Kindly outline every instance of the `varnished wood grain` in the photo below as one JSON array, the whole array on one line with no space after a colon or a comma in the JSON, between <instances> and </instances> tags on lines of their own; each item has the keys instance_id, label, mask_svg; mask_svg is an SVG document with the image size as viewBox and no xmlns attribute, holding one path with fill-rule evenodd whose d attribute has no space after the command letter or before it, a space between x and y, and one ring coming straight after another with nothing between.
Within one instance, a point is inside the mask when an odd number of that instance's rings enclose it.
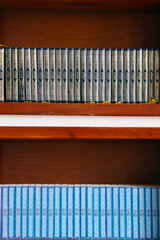
<instances>
[{"instance_id":1,"label":"varnished wood grain","mask_svg":"<svg viewBox=\"0 0 160 240\"><path fill-rule=\"evenodd\" d=\"M100 116L160 116L160 104L94 104L86 103L88 104L78 103L27 103L3 102L5 103L0 103L0 114L15 114L20 115L18 114L31 115L79 115Z\"/></svg>"},{"instance_id":2,"label":"varnished wood grain","mask_svg":"<svg viewBox=\"0 0 160 240\"><path fill-rule=\"evenodd\" d=\"M104 184L110 183L113 184L160 184L160 173L159 175L160 163L159 159L160 153L160 141L140 140L76 140L72 140L68 141L64 140L22 141L0 141L0 184L23 183L55 183L67 183Z\"/></svg>"}]
</instances>

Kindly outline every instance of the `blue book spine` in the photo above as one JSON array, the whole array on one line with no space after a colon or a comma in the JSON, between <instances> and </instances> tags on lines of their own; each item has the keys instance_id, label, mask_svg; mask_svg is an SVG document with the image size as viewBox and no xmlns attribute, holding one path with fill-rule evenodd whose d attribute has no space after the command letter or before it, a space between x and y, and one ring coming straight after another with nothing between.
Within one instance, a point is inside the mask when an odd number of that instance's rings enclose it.
<instances>
[{"instance_id":1,"label":"blue book spine","mask_svg":"<svg viewBox=\"0 0 160 240\"><path fill-rule=\"evenodd\" d=\"M54 230L55 228L55 237L53 238L61 238L60 233L60 223L61 225L60 220L60 208L61 210L60 205L60 196L61 190L60 186L57 186L56 184L55 189L55 222L54 220L55 225Z\"/></svg>"},{"instance_id":2,"label":"blue book spine","mask_svg":"<svg viewBox=\"0 0 160 240\"><path fill-rule=\"evenodd\" d=\"M36 186L35 189L35 238L41 238L41 203L42 205L41 201L42 203L41 196L41 186Z\"/></svg>"},{"instance_id":3,"label":"blue book spine","mask_svg":"<svg viewBox=\"0 0 160 240\"><path fill-rule=\"evenodd\" d=\"M15 238L21 238L21 232L22 224L21 226L22 216L22 188L21 186L17 186L16 189L16 214L15 218L16 222L15 231Z\"/></svg>"},{"instance_id":4,"label":"blue book spine","mask_svg":"<svg viewBox=\"0 0 160 240\"><path fill-rule=\"evenodd\" d=\"M0 238L2 238L2 186L0 186Z\"/></svg>"},{"instance_id":5,"label":"blue book spine","mask_svg":"<svg viewBox=\"0 0 160 240\"><path fill-rule=\"evenodd\" d=\"M111 186L107 186L107 190L106 188L107 194L107 234L106 234L108 239L112 239L113 233L113 214L112 199L112 188Z\"/></svg>"},{"instance_id":6,"label":"blue book spine","mask_svg":"<svg viewBox=\"0 0 160 240\"><path fill-rule=\"evenodd\" d=\"M139 236L140 234L139 238L141 239L145 239L145 194L144 187L139 187L139 224L140 228L139 229L140 233Z\"/></svg>"},{"instance_id":7,"label":"blue book spine","mask_svg":"<svg viewBox=\"0 0 160 240\"><path fill-rule=\"evenodd\" d=\"M68 186L68 238L72 238L74 237L73 232L73 186Z\"/></svg>"},{"instance_id":8,"label":"blue book spine","mask_svg":"<svg viewBox=\"0 0 160 240\"><path fill-rule=\"evenodd\" d=\"M9 238L13 238L15 237L14 232L14 228L15 218L14 220L15 214L15 188L14 186L10 186L9 189Z\"/></svg>"},{"instance_id":9,"label":"blue book spine","mask_svg":"<svg viewBox=\"0 0 160 240\"><path fill-rule=\"evenodd\" d=\"M95 186L93 187L94 199L94 239L99 239L100 236L99 231L100 215L100 210L99 195L99 186Z\"/></svg>"},{"instance_id":10,"label":"blue book spine","mask_svg":"<svg viewBox=\"0 0 160 240\"><path fill-rule=\"evenodd\" d=\"M55 206L54 202L55 198L54 193L54 186L49 186L48 191L48 200L49 198L48 205L48 238L54 238L54 211L55 213L54 208L54 204Z\"/></svg>"},{"instance_id":11,"label":"blue book spine","mask_svg":"<svg viewBox=\"0 0 160 240\"><path fill-rule=\"evenodd\" d=\"M2 238L8 238L8 186L4 186L6 187L3 187L2 194Z\"/></svg>"},{"instance_id":12,"label":"blue book spine","mask_svg":"<svg viewBox=\"0 0 160 240\"><path fill-rule=\"evenodd\" d=\"M87 233L86 229L87 225L86 223L87 219L86 217L87 213L86 198L86 186L82 185L84 186L81 186L81 237L82 239L86 239L86 235L87 237L86 233Z\"/></svg>"},{"instance_id":13,"label":"blue book spine","mask_svg":"<svg viewBox=\"0 0 160 240\"><path fill-rule=\"evenodd\" d=\"M48 200L47 202L48 195L47 186L43 186L42 189L42 212L41 210L42 216L42 228L41 226L42 232L42 238L47 238L48 234L47 233L48 228L47 230L48 221L47 223L48 208Z\"/></svg>"},{"instance_id":14,"label":"blue book spine","mask_svg":"<svg viewBox=\"0 0 160 240\"><path fill-rule=\"evenodd\" d=\"M152 193L151 191L151 187L146 187L145 190L145 198L146 214L146 239L151 239L152 237L152 221L151 217L152 207L152 202L151 197Z\"/></svg>"},{"instance_id":15,"label":"blue book spine","mask_svg":"<svg viewBox=\"0 0 160 240\"><path fill-rule=\"evenodd\" d=\"M105 239L106 237L106 190L105 186L100 186L100 237L101 239Z\"/></svg>"},{"instance_id":16,"label":"blue book spine","mask_svg":"<svg viewBox=\"0 0 160 240\"><path fill-rule=\"evenodd\" d=\"M120 217L120 239L125 239L126 237L126 218L125 203L125 187L121 186L120 185L119 192L119 201Z\"/></svg>"},{"instance_id":17,"label":"blue book spine","mask_svg":"<svg viewBox=\"0 0 160 240\"><path fill-rule=\"evenodd\" d=\"M61 188L61 238L67 238L67 186L64 186L64 184Z\"/></svg>"},{"instance_id":18,"label":"blue book spine","mask_svg":"<svg viewBox=\"0 0 160 240\"><path fill-rule=\"evenodd\" d=\"M160 238L160 186L158 189L158 206L159 210L158 208L159 218L158 217L159 224L159 240Z\"/></svg>"},{"instance_id":19,"label":"blue book spine","mask_svg":"<svg viewBox=\"0 0 160 240\"><path fill-rule=\"evenodd\" d=\"M133 211L132 209L133 217L133 239L139 239L139 223L138 218L139 220L138 215L139 211L138 206L138 191L139 193L138 187L132 187L132 207Z\"/></svg>"},{"instance_id":20,"label":"blue book spine","mask_svg":"<svg viewBox=\"0 0 160 240\"><path fill-rule=\"evenodd\" d=\"M113 186L113 235L114 239L119 239L119 187L115 186Z\"/></svg>"},{"instance_id":21,"label":"blue book spine","mask_svg":"<svg viewBox=\"0 0 160 240\"><path fill-rule=\"evenodd\" d=\"M27 186L23 186L22 189L22 238L26 238L28 237L28 233L27 235L28 231L28 188Z\"/></svg>"},{"instance_id":22,"label":"blue book spine","mask_svg":"<svg viewBox=\"0 0 160 240\"><path fill-rule=\"evenodd\" d=\"M132 239L132 200L131 187L126 187L126 238L128 239Z\"/></svg>"},{"instance_id":23,"label":"blue book spine","mask_svg":"<svg viewBox=\"0 0 160 240\"><path fill-rule=\"evenodd\" d=\"M28 238L34 238L34 186L30 186L29 189L29 194L28 209Z\"/></svg>"},{"instance_id":24,"label":"blue book spine","mask_svg":"<svg viewBox=\"0 0 160 240\"><path fill-rule=\"evenodd\" d=\"M91 238L92 240L93 236L93 190L92 186L88 186L87 189L87 238Z\"/></svg>"},{"instance_id":25,"label":"blue book spine","mask_svg":"<svg viewBox=\"0 0 160 240\"><path fill-rule=\"evenodd\" d=\"M78 186L75 185L74 190L74 238L80 238L80 186L76 185Z\"/></svg>"},{"instance_id":26,"label":"blue book spine","mask_svg":"<svg viewBox=\"0 0 160 240\"><path fill-rule=\"evenodd\" d=\"M158 194L157 187L152 187L152 239L158 239Z\"/></svg>"}]
</instances>

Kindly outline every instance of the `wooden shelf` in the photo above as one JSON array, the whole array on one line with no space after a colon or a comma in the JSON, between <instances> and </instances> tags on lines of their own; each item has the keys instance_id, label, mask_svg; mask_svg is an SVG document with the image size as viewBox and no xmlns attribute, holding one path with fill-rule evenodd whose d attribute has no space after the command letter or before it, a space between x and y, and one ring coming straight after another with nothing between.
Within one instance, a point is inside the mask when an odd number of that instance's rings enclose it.
<instances>
[{"instance_id":1,"label":"wooden shelf","mask_svg":"<svg viewBox=\"0 0 160 240\"><path fill-rule=\"evenodd\" d=\"M160 104L99 104L85 103L87 104L79 103L27 103L29 102L24 103L4 102L5 103L0 103L0 114L15 114L20 115L18 114L31 115L72 115L105 116L160 116Z\"/></svg>"}]
</instances>

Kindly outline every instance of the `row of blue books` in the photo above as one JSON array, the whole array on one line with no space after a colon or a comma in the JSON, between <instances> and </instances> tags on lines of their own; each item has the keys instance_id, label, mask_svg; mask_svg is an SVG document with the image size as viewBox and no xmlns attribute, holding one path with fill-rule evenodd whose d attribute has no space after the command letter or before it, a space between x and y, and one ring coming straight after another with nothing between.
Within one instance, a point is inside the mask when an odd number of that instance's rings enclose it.
<instances>
[{"instance_id":1,"label":"row of blue books","mask_svg":"<svg viewBox=\"0 0 160 240\"><path fill-rule=\"evenodd\" d=\"M11 238L53 238L110 239L160 239L160 187L140 186L101 185L0 185L0 238L6 239Z\"/></svg>"}]
</instances>

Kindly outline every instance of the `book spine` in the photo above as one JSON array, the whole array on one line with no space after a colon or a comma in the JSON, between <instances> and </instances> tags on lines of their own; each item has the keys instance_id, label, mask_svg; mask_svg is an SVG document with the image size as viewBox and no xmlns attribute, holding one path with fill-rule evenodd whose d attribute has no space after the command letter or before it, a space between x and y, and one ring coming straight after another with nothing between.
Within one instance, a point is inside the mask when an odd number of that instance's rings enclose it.
<instances>
[{"instance_id":1,"label":"book spine","mask_svg":"<svg viewBox=\"0 0 160 240\"><path fill-rule=\"evenodd\" d=\"M5 51L5 66L6 82L6 101L12 101L12 71L11 56L11 48L6 48Z\"/></svg>"},{"instance_id":2,"label":"book spine","mask_svg":"<svg viewBox=\"0 0 160 240\"><path fill-rule=\"evenodd\" d=\"M99 58L100 65L99 70L100 68L100 81L99 85L100 83L99 96L99 100L100 102L104 102L105 100L105 78L106 74L105 63L106 65L105 60L105 49L100 49L99 52L100 60Z\"/></svg>"},{"instance_id":3,"label":"book spine","mask_svg":"<svg viewBox=\"0 0 160 240\"><path fill-rule=\"evenodd\" d=\"M152 239L158 239L158 196L157 187L152 187Z\"/></svg>"},{"instance_id":4,"label":"book spine","mask_svg":"<svg viewBox=\"0 0 160 240\"><path fill-rule=\"evenodd\" d=\"M93 100L93 49L87 49L87 102L92 102Z\"/></svg>"},{"instance_id":5,"label":"book spine","mask_svg":"<svg viewBox=\"0 0 160 240\"><path fill-rule=\"evenodd\" d=\"M55 223L54 221L55 225L54 227L55 231L55 235L54 238L61 238L60 233L60 223L61 225L60 218L60 208L61 210L60 205L60 195L61 191L60 186L55 186Z\"/></svg>"},{"instance_id":6,"label":"book spine","mask_svg":"<svg viewBox=\"0 0 160 240\"><path fill-rule=\"evenodd\" d=\"M105 239L106 237L106 193L105 188L106 187L102 186L100 188L100 237L101 239Z\"/></svg>"},{"instance_id":7,"label":"book spine","mask_svg":"<svg viewBox=\"0 0 160 240\"><path fill-rule=\"evenodd\" d=\"M37 102L38 100L38 96L37 81L38 83L37 78L37 55L36 48L32 48L31 51L31 71L32 87L32 100L33 102Z\"/></svg>"},{"instance_id":8,"label":"book spine","mask_svg":"<svg viewBox=\"0 0 160 240\"><path fill-rule=\"evenodd\" d=\"M152 217L151 219L152 206L151 208L152 204L151 197L152 193L151 191L151 187L146 187L145 190L145 200L146 212L145 217L146 215L146 239L151 239L152 237Z\"/></svg>"},{"instance_id":9,"label":"book spine","mask_svg":"<svg viewBox=\"0 0 160 240\"><path fill-rule=\"evenodd\" d=\"M87 220L86 215L87 217L87 213L86 198L87 200L86 195L86 186L81 186L81 239L86 239L87 237L87 233L86 235L87 229L86 231L87 225Z\"/></svg>"},{"instance_id":10,"label":"book spine","mask_svg":"<svg viewBox=\"0 0 160 240\"><path fill-rule=\"evenodd\" d=\"M62 49L62 101L64 102L68 102L68 49L66 48L64 49Z\"/></svg>"},{"instance_id":11,"label":"book spine","mask_svg":"<svg viewBox=\"0 0 160 240\"><path fill-rule=\"evenodd\" d=\"M35 225L34 216L34 197L35 199L34 194L34 186L30 186L29 189L29 194L28 209L28 238L34 238L34 223Z\"/></svg>"},{"instance_id":12,"label":"book spine","mask_svg":"<svg viewBox=\"0 0 160 240\"><path fill-rule=\"evenodd\" d=\"M149 83L148 78L148 49L144 49L143 52L143 85L142 90L143 88L142 93L142 101L146 103L147 101L148 103L148 87Z\"/></svg>"},{"instance_id":13,"label":"book spine","mask_svg":"<svg viewBox=\"0 0 160 240\"><path fill-rule=\"evenodd\" d=\"M2 203L2 186L0 186L0 238L2 238L2 210L3 212Z\"/></svg>"},{"instance_id":14,"label":"book spine","mask_svg":"<svg viewBox=\"0 0 160 240\"><path fill-rule=\"evenodd\" d=\"M133 221L133 239L139 239L139 220L138 222L139 216L138 217L139 212L138 205L139 205L138 200L138 187L132 187L132 205Z\"/></svg>"},{"instance_id":15,"label":"book spine","mask_svg":"<svg viewBox=\"0 0 160 240\"><path fill-rule=\"evenodd\" d=\"M136 49L131 49L130 54L130 102L132 103L136 103Z\"/></svg>"},{"instance_id":16,"label":"book spine","mask_svg":"<svg viewBox=\"0 0 160 240\"><path fill-rule=\"evenodd\" d=\"M52 102L56 102L57 98L56 93L56 64L55 49L53 48L49 50L50 52L50 61L49 59L50 67L50 101Z\"/></svg>"},{"instance_id":17,"label":"book spine","mask_svg":"<svg viewBox=\"0 0 160 240\"><path fill-rule=\"evenodd\" d=\"M113 188L113 238L115 239L119 239L119 187L115 186Z\"/></svg>"},{"instance_id":18,"label":"book spine","mask_svg":"<svg viewBox=\"0 0 160 240\"><path fill-rule=\"evenodd\" d=\"M49 48L46 48L42 51L44 51L44 101L49 102L50 102L50 78L49 63Z\"/></svg>"},{"instance_id":19,"label":"book spine","mask_svg":"<svg viewBox=\"0 0 160 240\"><path fill-rule=\"evenodd\" d=\"M125 206L126 208L125 204L126 206L125 201L125 187L121 186L119 189L119 202L120 216L120 220L119 225L120 223L120 239L125 239L126 237L126 217Z\"/></svg>"},{"instance_id":20,"label":"book spine","mask_svg":"<svg viewBox=\"0 0 160 240\"><path fill-rule=\"evenodd\" d=\"M140 224L139 224L140 226L139 231L140 235L139 238L141 239L145 239L145 199L144 195L145 191L144 192L144 187L139 187L139 220Z\"/></svg>"},{"instance_id":21,"label":"book spine","mask_svg":"<svg viewBox=\"0 0 160 240\"><path fill-rule=\"evenodd\" d=\"M56 49L56 77L57 83L56 81L57 91L57 101L60 102L62 101L62 75L61 71L62 73L61 64L61 49Z\"/></svg>"},{"instance_id":22,"label":"book spine","mask_svg":"<svg viewBox=\"0 0 160 240\"><path fill-rule=\"evenodd\" d=\"M99 75L99 49L93 49L93 101L95 102L99 102L99 77L100 73Z\"/></svg>"},{"instance_id":23,"label":"book spine","mask_svg":"<svg viewBox=\"0 0 160 240\"><path fill-rule=\"evenodd\" d=\"M48 238L54 238L54 216L55 218L54 213L54 204L55 200L54 202L55 198L54 191L54 186L50 187L48 189L48 200L49 198L48 205Z\"/></svg>"},{"instance_id":24,"label":"book spine","mask_svg":"<svg viewBox=\"0 0 160 240\"><path fill-rule=\"evenodd\" d=\"M87 238L89 239L93 239L93 190L92 186L88 186L87 189Z\"/></svg>"},{"instance_id":25,"label":"book spine","mask_svg":"<svg viewBox=\"0 0 160 240\"><path fill-rule=\"evenodd\" d=\"M47 186L43 186L42 189L42 215L41 213L42 217L42 220L41 225L42 223L41 229L42 229L41 233L42 231L41 237L43 238L47 238L48 234L47 232L48 230L47 225L48 227L47 215L48 217L48 202L47 197L48 199L48 193Z\"/></svg>"},{"instance_id":26,"label":"book spine","mask_svg":"<svg viewBox=\"0 0 160 240\"><path fill-rule=\"evenodd\" d=\"M159 58L160 53L159 50L155 50L155 62L154 77L154 95L156 102L159 102L159 90L160 92L159 87L159 71L160 67Z\"/></svg>"},{"instance_id":27,"label":"book spine","mask_svg":"<svg viewBox=\"0 0 160 240\"><path fill-rule=\"evenodd\" d=\"M22 211L22 190L21 186L17 186L16 189L16 209L15 224L16 222L15 231L15 238L21 238L21 227Z\"/></svg>"},{"instance_id":28,"label":"book spine","mask_svg":"<svg viewBox=\"0 0 160 240\"><path fill-rule=\"evenodd\" d=\"M74 191L74 199L75 197L74 202L74 238L80 238L80 186L75 186Z\"/></svg>"},{"instance_id":29,"label":"book spine","mask_svg":"<svg viewBox=\"0 0 160 240\"><path fill-rule=\"evenodd\" d=\"M85 49L81 49L81 100L82 102L86 102L87 100L87 74L86 76L87 70L87 65L86 54L87 50Z\"/></svg>"},{"instance_id":30,"label":"book spine","mask_svg":"<svg viewBox=\"0 0 160 240\"><path fill-rule=\"evenodd\" d=\"M126 187L126 238L128 239L132 239L132 200L131 187Z\"/></svg>"},{"instance_id":31,"label":"book spine","mask_svg":"<svg viewBox=\"0 0 160 240\"><path fill-rule=\"evenodd\" d=\"M98 186L94 186L93 188L94 204L94 239L98 239L100 238L99 229L100 216L100 212L98 211L100 211L99 194L99 188Z\"/></svg>"},{"instance_id":32,"label":"book spine","mask_svg":"<svg viewBox=\"0 0 160 240\"><path fill-rule=\"evenodd\" d=\"M37 51L37 63L38 79L38 102L43 102L44 100L44 75L43 60L43 50L42 48L38 48Z\"/></svg>"},{"instance_id":33,"label":"book spine","mask_svg":"<svg viewBox=\"0 0 160 240\"><path fill-rule=\"evenodd\" d=\"M118 73L117 75L118 66L117 61L118 63L117 58L117 49L112 49L112 77L111 75L112 83L112 92L111 101L114 103L116 103L118 99Z\"/></svg>"},{"instance_id":34,"label":"book spine","mask_svg":"<svg viewBox=\"0 0 160 240\"><path fill-rule=\"evenodd\" d=\"M129 49L125 49L124 52L124 103L129 103L130 101L130 51Z\"/></svg>"},{"instance_id":35,"label":"book spine","mask_svg":"<svg viewBox=\"0 0 160 240\"><path fill-rule=\"evenodd\" d=\"M2 238L6 238L7 240L8 236L8 187L6 186L4 186L2 190Z\"/></svg>"},{"instance_id":36,"label":"book spine","mask_svg":"<svg viewBox=\"0 0 160 240\"><path fill-rule=\"evenodd\" d=\"M61 237L62 239L66 239L67 237L67 188L66 186L62 186L61 189Z\"/></svg>"},{"instance_id":37,"label":"book spine","mask_svg":"<svg viewBox=\"0 0 160 240\"><path fill-rule=\"evenodd\" d=\"M9 189L9 232L8 236L9 238L13 238L15 237L14 232L14 228L15 218L14 220L15 214L14 216L15 212L15 188L12 186L10 186Z\"/></svg>"},{"instance_id":38,"label":"book spine","mask_svg":"<svg viewBox=\"0 0 160 240\"><path fill-rule=\"evenodd\" d=\"M67 229L68 234L68 238L72 238L74 237L73 232L73 186L68 186L68 231Z\"/></svg>"},{"instance_id":39,"label":"book spine","mask_svg":"<svg viewBox=\"0 0 160 240\"><path fill-rule=\"evenodd\" d=\"M13 98L12 98L14 102L17 102L18 100L18 53L17 48L12 48L12 79L13 87L12 92L13 90L12 94Z\"/></svg>"},{"instance_id":40,"label":"book spine","mask_svg":"<svg viewBox=\"0 0 160 240\"><path fill-rule=\"evenodd\" d=\"M75 84L75 102L80 102L81 100L81 90L80 86L81 88L80 84L81 86L80 81L80 49L75 49L75 82L74 80Z\"/></svg>"},{"instance_id":41,"label":"book spine","mask_svg":"<svg viewBox=\"0 0 160 240\"><path fill-rule=\"evenodd\" d=\"M4 102L4 49L0 49L0 102Z\"/></svg>"},{"instance_id":42,"label":"book spine","mask_svg":"<svg viewBox=\"0 0 160 240\"><path fill-rule=\"evenodd\" d=\"M111 67L112 69L111 62L111 49L107 49L106 52L106 89L105 96L106 94L105 98L107 102L111 102L111 83L112 79L111 77L112 71Z\"/></svg>"},{"instance_id":43,"label":"book spine","mask_svg":"<svg viewBox=\"0 0 160 240\"><path fill-rule=\"evenodd\" d=\"M19 82L17 83L19 83L18 87L19 93L19 100L20 102L24 102L25 100L25 84L24 69L24 48L18 48L18 61L19 67L18 76Z\"/></svg>"},{"instance_id":44,"label":"book spine","mask_svg":"<svg viewBox=\"0 0 160 240\"><path fill-rule=\"evenodd\" d=\"M28 237L28 233L27 235L28 231L28 188L27 186L23 186L22 189L22 238L26 238Z\"/></svg>"},{"instance_id":45,"label":"book spine","mask_svg":"<svg viewBox=\"0 0 160 240\"><path fill-rule=\"evenodd\" d=\"M107 232L107 237L108 239L112 239L113 237L113 208L112 203L113 203L112 199L113 201L112 196L113 196L112 191L112 187L109 186L108 185L106 190L107 192L107 230L106 228Z\"/></svg>"},{"instance_id":46,"label":"book spine","mask_svg":"<svg viewBox=\"0 0 160 240\"><path fill-rule=\"evenodd\" d=\"M74 96L75 98L74 94L75 96L74 91L74 48L72 48L68 50L69 60L69 64L68 62L69 66L69 94L68 98L69 102L74 102Z\"/></svg>"},{"instance_id":47,"label":"book spine","mask_svg":"<svg viewBox=\"0 0 160 240\"><path fill-rule=\"evenodd\" d=\"M159 233L159 240L160 238L160 187L158 187L158 219L159 227L158 225Z\"/></svg>"},{"instance_id":48,"label":"book spine","mask_svg":"<svg viewBox=\"0 0 160 240\"><path fill-rule=\"evenodd\" d=\"M140 50L137 50L137 82L136 95L137 103L142 103L142 49L138 49Z\"/></svg>"},{"instance_id":49,"label":"book spine","mask_svg":"<svg viewBox=\"0 0 160 240\"><path fill-rule=\"evenodd\" d=\"M154 51L153 49L149 49L149 83L148 96L148 100L151 101L154 96Z\"/></svg>"},{"instance_id":50,"label":"book spine","mask_svg":"<svg viewBox=\"0 0 160 240\"><path fill-rule=\"evenodd\" d=\"M124 74L123 71L124 73L123 68L123 61L124 51L123 49L119 49L118 52L118 102L124 103L123 102L123 84L124 86L123 82L123 78Z\"/></svg>"},{"instance_id":51,"label":"book spine","mask_svg":"<svg viewBox=\"0 0 160 240\"><path fill-rule=\"evenodd\" d=\"M42 213L41 215L42 210L41 208L42 204L42 200L41 197L42 199L41 194L42 196L41 191L41 186L35 186L35 238L39 238L43 237L41 235L41 217ZM44 227L43 224L42 226Z\"/></svg>"},{"instance_id":52,"label":"book spine","mask_svg":"<svg viewBox=\"0 0 160 240\"><path fill-rule=\"evenodd\" d=\"M30 101L32 100L31 85L32 87L31 78L31 49L29 48L25 48L24 52L25 54L25 80L26 88L25 86L26 94L25 92L26 100L26 101Z\"/></svg>"}]
</instances>

